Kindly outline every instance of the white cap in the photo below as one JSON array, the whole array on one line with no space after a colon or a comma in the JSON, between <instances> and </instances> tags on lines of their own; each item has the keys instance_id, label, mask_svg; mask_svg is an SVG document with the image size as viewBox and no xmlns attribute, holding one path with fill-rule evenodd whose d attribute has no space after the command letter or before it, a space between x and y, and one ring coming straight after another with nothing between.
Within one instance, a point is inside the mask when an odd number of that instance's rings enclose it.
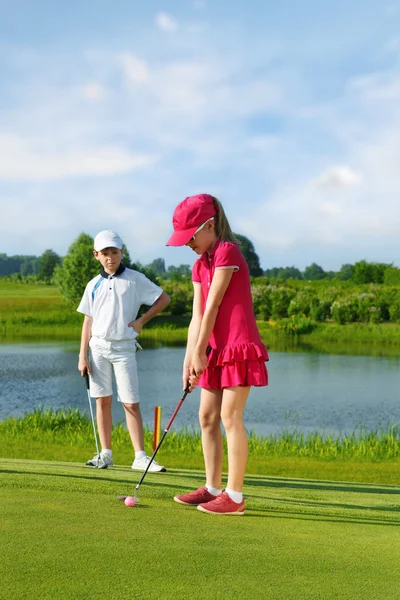
<instances>
[{"instance_id":1,"label":"white cap","mask_svg":"<svg viewBox=\"0 0 400 600\"><path fill-rule=\"evenodd\" d=\"M122 249L123 243L119 235L115 232L111 230L106 230L99 232L96 236L94 240L94 251L100 251L106 248L115 248Z\"/></svg>"}]
</instances>

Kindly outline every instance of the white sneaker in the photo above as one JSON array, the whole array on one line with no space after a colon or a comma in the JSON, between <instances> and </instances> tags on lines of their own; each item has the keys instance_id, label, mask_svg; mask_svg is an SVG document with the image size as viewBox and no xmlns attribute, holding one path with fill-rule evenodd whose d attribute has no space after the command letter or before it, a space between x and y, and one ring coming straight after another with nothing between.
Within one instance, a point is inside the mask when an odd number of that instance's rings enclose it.
<instances>
[{"instance_id":1,"label":"white sneaker","mask_svg":"<svg viewBox=\"0 0 400 600\"><path fill-rule=\"evenodd\" d=\"M105 454L101 452L100 457L96 454L93 458L93 459L86 461L86 465L94 467L103 469L104 468L110 467L114 465L112 458L107 454Z\"/></svg>"},{"instance_id":2,"label":"white sneaker","mask_svg":"<svg viewBox=\"0 0 400 600\"><path fill-rule=\"evenodd\" d=\"M146 456L140 459L135 459L132 465L132 469L141 471L145 471L151 459L150 457ZM159 465L154 459L148 470L150 472L166 472L166 467Z\"/></svg>"}]
</instances>

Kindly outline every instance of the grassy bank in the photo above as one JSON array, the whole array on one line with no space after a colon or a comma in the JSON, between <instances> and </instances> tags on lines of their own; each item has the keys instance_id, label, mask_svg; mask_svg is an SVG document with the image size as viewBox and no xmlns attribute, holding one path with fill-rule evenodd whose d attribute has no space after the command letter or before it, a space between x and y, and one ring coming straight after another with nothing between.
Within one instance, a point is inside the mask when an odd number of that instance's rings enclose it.
<instances>
[{"instance_id":1,"label":"grassy bank","mask_svg":"<svg viewBox=\"0 0 400 600\"><path fill-rule=\"evenodd\" d=\"M399 468L400 464L400 427L389 427L385 430L370 432L360 432L335 438L316 433L306 436L294 430L266 437L249 434L249 452L248 473L281 476L381 483L400 484ZM9 418L0 423L0 455L4 458L36 458L40 460L55 460L85 462L94 452L94 443L91 423L86 413L71 409L67 411L50 411L37 410L21 418ZM172 430L166 438L159 454L159 459L170 467L203 469L203 460L199 433L189 431L177 432ZM128 433L122 423L113 427L113 448L116 462L129 465L132 461L132 449ZM153 432L145 430L146 449L151 453ZM228 469L225 458L224 468Z\"/></svg>"},{"instance_id":2,"label":"grassy bank","mask_svg":"<svg viewBox=\"0 0 400 600\"><path fill-rule=\"evenodd\" d=\"M62 341L79 340L81 330L82 316L64 302L55 286L12 283L0 280L0 338L2 342L39 341ZM263 340L271 350L286 350L301 349L337 353L384 355L391 356L400 356L400 324L393 323L377 324L365 324L353 323L345 325L339 325L332 323L315 323L307 334L286 331L280 323L259 321L258 324ZM148 324L141 333L141 340L150 344L184 344L187 338L187 327L191 317L187 316L160 315Z\"/></svg>"},{"instance_id":3,"label":"grassy bank","mask_svg":"<svg viewBox=\"0 0 400 600\"><path fill-rule=\"evenodd\" d=\"M258 325L263 341L270 351L311 351L335 354L368 355L400 357L400 325L394 324L370 326L364 326L360 324L351 324L340 326L329 324L318 325L311 333L304 335L290 335L277 331L267 323L259 321ZM72 318L50 310L41 318L30 315L19 318L0 319L0 341L3 343L59 341L79 341L81 332L81 320L79 316ZM149 346L158 345L185 345L187 338L187 327L190 317L160 316L154 319L141 331L140 340ZM59 323L63 318L64 324Z\"/></svg>"}]
</instances>

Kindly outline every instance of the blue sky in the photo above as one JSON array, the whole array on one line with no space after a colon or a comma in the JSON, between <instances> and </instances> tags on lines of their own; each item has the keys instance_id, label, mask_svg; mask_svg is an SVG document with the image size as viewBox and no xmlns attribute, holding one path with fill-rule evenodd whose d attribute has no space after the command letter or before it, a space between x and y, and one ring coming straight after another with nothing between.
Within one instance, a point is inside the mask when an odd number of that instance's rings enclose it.
<instances>
[{"instance_id":1,"label":"blue sky","mask_svg":"<svg viewBox=\"0 0 400 600\"><path fill-rule=\"evenodd\" d=\"M0 1L0 253L40 255L48 247L63 255L81 230L94 236L100 229L113 228L124 238L132 258L146 264L161 256L169 264L192 263L195 258L187 248L171 249L164 245L170 233L174 205L189 195L206 191L220 198L234 230L253 240L263 268L292 265L302 268L315 261L327 269L339 269L341 264L362 259L400 263L400 0L343 2L234 0L115 1Z\"/></svg>"}]
</instances>

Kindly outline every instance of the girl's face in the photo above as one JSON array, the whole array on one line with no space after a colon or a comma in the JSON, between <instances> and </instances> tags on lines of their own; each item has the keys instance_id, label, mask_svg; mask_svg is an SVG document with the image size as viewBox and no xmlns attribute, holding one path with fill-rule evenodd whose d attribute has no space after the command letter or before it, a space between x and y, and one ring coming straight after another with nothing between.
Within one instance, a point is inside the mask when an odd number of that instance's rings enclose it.
<instances>
[{"instance_id":1,"label":"girl's face","mask_svg":"<svg viewBox=\"0 0 400 600\"><path fill-rule=\"evenodd\" d=\"M105 271L109 274L113 275L118 268L121 262L123 251L117 248L106 248L98 252L94 251L94 255L97 260L101 263Z\"/></svg>"},{"instance_id":2,"label":"girl's face","mask_svg":"<svg viewBox=\"0 0 400 600\"><path fill-rule=\"evenodd\" d=\"M206 252L210 252L214 246L217 240L217 236L216 236L214 220L210 219L201 225L201 226L189 242L185 245L191 248L196 254L200 255Z\"/></svg>"}]
</instances>

